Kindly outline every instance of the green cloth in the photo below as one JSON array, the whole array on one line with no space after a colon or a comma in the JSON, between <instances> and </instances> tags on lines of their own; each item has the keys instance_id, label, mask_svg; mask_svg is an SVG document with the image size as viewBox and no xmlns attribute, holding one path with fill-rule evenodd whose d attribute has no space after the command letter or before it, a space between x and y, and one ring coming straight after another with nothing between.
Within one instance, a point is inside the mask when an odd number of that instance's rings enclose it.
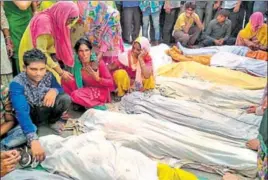
<instances>
[{"instance_id":1,"label":"green cloth","mask_svg":"<svg viewBox=\"0 0 268 180\"><path fill-rule=\"evenodd\" d=\"M106 105L102 105L104 106L97 106L93 107L93 109L105 111L108 109Z\"/></svg>"},{"instance_id":2,"label":"green cloth","mask_svg":"<svg viewBox=\"0 0 268 180\"><path fill-rule=\"evenodd\" d=\"M259 130L259 136L258 138L260 142L262 150L267 156L268 154L268 118L267 120L268 116L268 110L266 109L263 116L261 124Z\"/></svg>"},{"instance_id":3,"label":"green cloth","mask_svg":"<svg viewBox=\"0 0 268 180\"><path fill-rule=\"evenodd\" d=\"M71 68L71 73L74 75L77 87L79 88L83 88L83 83L81 71L82 67L82 63L81 63L77 54L75 54L75 59L74 57L75 61L74 66L75 67ZM96 61L97 59L96 53L94 52L92 52L90 57L90 61Z\"/></svg>"},{"instance_id":4,"label":"green cloth","mask_svg":"<svg viewBox=\"0 0 268 180\"><path fill-rule=\"evenodd\" d=\"M32 13L31 6L29 6L29 8L25 10L21 10L11 1L5 1L4 4L5 15L6 15L9 25L9 27L10 35L14 45L14 53L13 57L15 58L15 62L17 71L20 72L19 67L18 53L21 37L22 39L23 34L27 27L32 17Z\"/></svg>"}]
</instances>

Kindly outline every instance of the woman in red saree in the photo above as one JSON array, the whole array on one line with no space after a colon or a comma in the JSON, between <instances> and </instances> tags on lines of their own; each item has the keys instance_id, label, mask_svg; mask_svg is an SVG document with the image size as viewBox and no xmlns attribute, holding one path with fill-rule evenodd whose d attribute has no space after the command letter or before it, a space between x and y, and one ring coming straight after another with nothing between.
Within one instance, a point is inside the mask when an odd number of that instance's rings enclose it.
<instances>
[{"instance_id":1,"label":"woman in red saree","mask_svg":"<svg viewBox=\"0 0 268 180\"><path fill-rule=\"evenodd\" d=\"M75 64L72 70L73 75L74 73L74 78L68 81L62 80L62 86L65 92L70 95L73 102L77 104L87 108L91 108L97 106L101 106L108 102L112 101L111 100L110 92L114 89L113 79L108 69L105 64L102 60L97 61L95 53L91 51L92 47L91 43L86 38L82 38L78 40L75 46L75 50L77 54L75 58Z\"/></svg>"}]
</instances>

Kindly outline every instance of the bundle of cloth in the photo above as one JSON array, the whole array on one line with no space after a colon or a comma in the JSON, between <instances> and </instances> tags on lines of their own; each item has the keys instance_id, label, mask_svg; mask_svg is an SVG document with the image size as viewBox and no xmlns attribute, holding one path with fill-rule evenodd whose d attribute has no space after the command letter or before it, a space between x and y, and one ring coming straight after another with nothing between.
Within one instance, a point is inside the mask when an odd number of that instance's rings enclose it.
<instances>
[{"instance_id":1,"label":"bundle of cloth","mask_svg":"<svg viewBox=\"0 0 268 180\"><path fill-rule=\"evenodd\" d=\"M262 77L267 77L267 61L258 60L246 57L244 57L236 55L226 52L221 52L214 54L211 58L211 60L210 65L213 66L220 67L224 67L235 70L241 71L255 76Z\"/></svg>"},{"instance_id":2,"label":"bundle of cloth","mask_svg":"<svg viewBox=\"0 0 268 180\"><path fill-rule=\"evenodd\" d=\"M52 173L60 173L68 175L73 179L85 180L89 179L102 180L113 180L117 179L128 180L158 180L157 173L157 163L151 160L140 152L122 146L107 140L106 139L103 132L97 131L92 131L92 132L70 137L65 139L59 136L51 135L40 138L40 142L44 148L46 153L46 158L41 165Z\"/></svg>"},{"instance_id":3,"label":"bundle of cloth","mask_svg":"<svg viewBox=\"0 0 268 180\"><path fill-rule=\"evenodd\" d=\"M184 62L176 63L165 65L159 68L157 74L158 76L171 77L176 77L197 79L201 81L206 81L213 82L219 84L227 85L241 88L246 89L256 90L257 89L262 89L266 86L267 78L255 77L242 72L229 69L220 67L213 67L204 65L196 62L190 61L188 62Z\"/></svg>"},{"instance_id":4,"label":"bundle of cloth","mask_svg":"<svg viewBox=\"0 0 268 180\"><path fill-rule=\"evenodd\" d=\"M242 142L232 138L227 138L202 131L197 130L159 119L152 118L151 116L144 114L126 114L114 112L94 110L90 109L77 120L85 126L83 128L85 132L97 130L103 132L107 140L118 143L121 145L141 152L152 159L159 161L171 162L167 159L173 158L177 159L185 159L208 166L214 167L222 172L227 169L232 169L249 177L256 177L256 152L250 150L245 147L244 142ZM57 167L57 163L67 164L66 161L49 161L50 157L49 154L55 153L54 159L58 157L55 151L56 148L49 148L48 160L45 161L47 168L48 166L48 161L51 168ZM70 146L65 148L66 150L70 147L79 149L80 143L78 147L74 144L79 140L75 140ZM96 138L92 137L92 140L96 139L96 142L100 142ZM85 150L88 151L93 147L89 147ZM105 151L101 147L98 151ZM90 156L85 158L85 160L92 157ZM61 144L55 147L60 148ZM176 163L171 163L176 166ZM48 145L42 145L45 147ZM84 166L89 167L90 165Z\"/></svg>"},{"instance_id":5,"label":"bundle of cloth","mask_svg":"<svg viewBox=\"0 0 268 180\"><path fill-rule=\"evenodd\" d=\"M154 94L147 94L139 92L134 92L130 94L123 97L120 104L120 110L130 114L147 114L155 118L196 129L205 132L217 135L235 140L244 143L248 140L257 137L258 133L258 129L261 121L261 117L254 114L248 114L245 110L235 109L222 109L204 104L182 100L167 98L160 95Z\"/></svg>"},{"instance_id":6,"label":"bundle of cloth","mask_svg":"<svg viewBox=\"0 0 268 180\"><path fill-rule=\"evenodd\" d=\"M156 73L158 68L162 66L167 64L171 64L172 62L172 58L165 53L169 48L169 46L165 44L159 44L161 45L151 47L150 50L150 56L152 57L153 63L152 61L154 72Z\"/></svg>"},{"instance_id":7,"label":"bundle of cloth","mask_svg":"<svg viewBox=\"0 0 268 180\"><path fill-rule=\"evenodd\" d=\"M195 49L191 49L184 47L178 41L177 46L179 50L180 50L183 55L192 55L194 56L211 55L215 54L219 52L226 52L241 56L245 56L250 58L262 60L268 60L268 52L260 50L254 51L253 51L249 48L245 46L226 46L228 45L220 46L214 46L206 47Z\"/></svg>"},{"instance_id":8,"label":"bundle of cloth","mask_svg":"<svg viewBox=\"0 0 268 180\"><path fill-rule=\"evenodd\" d=\"M154 92L161 94L162 96L189 101L205 104L215 107L219 108L240 109L245 109L249 107L254 105L258 105L262 98L263 90L248 90L231 86L221 85L209 82L204 82L196 80L197 79L181 78L164 77L158 76L160 77L156 77L156 91Z\"/></svg>"},{"instance_id":9,"label":"bundle of cloth","mask_svg":"<svg viewBox=\"0 0 268 180\"><path fill-rule=\"evenodd\" d=\"M262 77L267 77L267 61L259 60L257 60L252 58L241 56L228 52L218 52L212 55L183 55L181 51L175 46L165 52L174 59L173 60L181 62L188 61L193 61L206 65L214 66L219 67L223 67L227 68L244 72L255 76Z\"/></svg>"}]
</instances>

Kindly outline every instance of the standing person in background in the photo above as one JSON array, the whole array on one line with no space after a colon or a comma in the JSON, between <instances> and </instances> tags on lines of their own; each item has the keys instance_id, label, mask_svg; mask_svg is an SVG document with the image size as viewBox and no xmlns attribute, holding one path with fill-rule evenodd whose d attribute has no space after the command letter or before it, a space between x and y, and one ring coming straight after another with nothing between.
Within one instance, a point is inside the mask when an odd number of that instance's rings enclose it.
<instances>
[{"instance_id":1,"label":"standing person in background","mask_svg":"<svg viewBox=\"0 0 268 180\"><path fill-rule=\"evenodd\" d=\"M202 23L203 21L204 28L207 28L209 23L212 19L212 13L213 1L196 1L196 9L195 11L196 13L199 17L201 21Z\"/></svg>"},{"instance_id":2,"label":"standing person in background","mask_svg":"<svg viewBox=\"0 0 268 180\"><path fill-rule=\"evenodd\" d=\"M81 21L83 29L82 36L86 36L92 45L93 47L93 51L97 53L98 60L103 60L107 65L118 58L118 54L124 51L122 36L122 32L120 22L120 15L118 11L114 8L106 3L102 1L80 1L76 4L78 4L80 15L82 21Z\"/></svg>"},{"instance_id":3,"label":"standing person in background","mask_svg":"<svg viewBox=\"0 0 268 180\"><path fill-rule=\"evenodd\" d=\"M179 13L180 9L181 2L179 1L177 1L165 0L164 8L165 10L165 17L163 31L163 41L165 44L169 44L171 43L172 33L173 28L177 17Z\"/></svg>"},{"instance_id":4,"label":"standing person in background","mask_svg":"<svg viewBox=\"0 0 268 180\"><path fill-rule=\"evenodd\" d=\"M123 32L123 38L126 43L131 44L132 44L132 40L133 41L139 36L141 23L141 14L139 6L140 2L138 1L124 1L122 2L123 10Z\"/></svg>"},{"instance_id":5,"label":"standing person in background","mask_svg":"<svg viewBox=\"0 0 268 180\"><path fill-rule=\"evenodd\" d=\"M243 5L245 9L246 14L245 17L245 24L247 24L251 15L253 12L254 1L245 1L244 0Z\"/></svg>"},{"instance_id":6,"label":"standing person in background","mask_svg":"<svg viewBox=\"0 0 268 180\"><path fill-rule=\"evenodd\" d=\"M142 35L147 38L149 37L148 34L149 22L151 25L150 18L151 17L152 19L155 36L154 39L154 42L150 42L154 45L158 45L160 38L160 13L162 6L162 2L158 1L141 1L140 4L140 8L142 12L143 16L143 22L142 31Z\"/></svg>"},{"instance_id":7,"label":"standing person in background","mask_svg":"<svg viewBox=\"0 0 268 180\"><path fill-rule=\"evenodd\" d=\"M185 46L189 45L190 46L194 45L198 37L200 32L203 30L203 26L201 21L200 21L199 17L195 12L196 5L192 2L186 2L185 5L185 12L180 14L178 18L174 27L173 35L176 41L176 42L180 42Z\"/></svg>"},{"instance_id":8,"label":"standing person in background","mask_svg":"<svg viewBox=\"0 0 268 180\"><path fill-rule=\"evenodd\" d=\"M13 56L14 60L13 67L13 74L15 75L19 73L20 72L19 65L19 59L18 54L20 42L24 32L26 29L32 17L36 10L36 3L32 3L32 1L18 1L14 0L12 1L5 1L4 4L4 8L7 19L9 24L9 28L11 37L14 47L14 52Z\"/></svg>"},{"instance_id":9,"label":"standing person in background","mask_svg":"<svg viewBox=\"0 0 268 180\"><path fill-rule=\"evenodd\" d=\"M253 12L262 12L264 17L264 21L267 22L268 14L268 5L266 1L254 1Z\"/></svg>"},{"instance_id":10,"label":"standing person in background","mask_svg":"<svg viewBox=\"0 0 268 180\"><path fill-rule=\"evenodd\" d=\"M236 37L241 29L242 29L244 17L244 9L241 5L242 1L241 0L231 1L225 1L217 0L217 1L214 5L214 9L224 9L228 11L229 11L230 15L229 16L230 21L231 19L232 25L232 31L231 35L232 37ZM217 17L217 12L216 15Z\"/></svg>"},{"instance_id":11,"label":"standing person in background","mask_svg":"<svg viewBox=\"0 0 268 180\"><path fill-rule=\"evenodd\" d=\"M1 85L5 85L8 86L11 81L13 77L12 72L12 66L11 62L9 58L13 55L13 44L10 35L9 31L9 27L8 22L6 18L4 8L3 10L2 1L1 3Z\"/></svg>"}]
</instances>

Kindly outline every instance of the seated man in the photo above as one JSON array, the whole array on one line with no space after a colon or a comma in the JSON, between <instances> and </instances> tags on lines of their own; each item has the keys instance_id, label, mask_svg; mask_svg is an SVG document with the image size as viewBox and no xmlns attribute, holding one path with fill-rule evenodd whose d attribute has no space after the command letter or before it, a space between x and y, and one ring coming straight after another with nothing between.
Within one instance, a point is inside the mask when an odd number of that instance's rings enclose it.
<instances>
[{"instance_id":1,"label":"seated man","mask_svg":"<svg viewBox=\"0 0 268 180\"><path fill-rule=\"evenodd\" d=\"M201 43L201 46L210 46L217 45L215 46L228 45L234 45L236 40L237 39L233 38L230 37L231 33L231 29L232 25L230 20L228 18L229 12L223 9L224 10L220 10L218 14L216 19L211 20L206 30L205 34L204 39Z\"/></svg>"},{"instance_id":2,"label":"seated man","mask_svg":"<svg viewBox=\"0 0 268 180\"><path fill-rule=\"evenodd\" d=\"M185 46L189 45L190 46L194 45L200 33L203 29L203 27L202 23L199 18L199 17L195 12L196 5L192 2L186 2L185 7L185 12L179 15L179 16L174 27L173 35L176 41L176 42L180 42ZM195 23L196 25L193 24Z\"/></svg>"},{"instance_id":3,"label":"seated man","mask_svg":"<svg viewBox=\"0 0 268 180\"><path fill-rule=\"evenodd\" d=\"M66 117L67 111L71 103L70 96L63 94L63 90L57 82L55 78L51 73L46 71L46 67L47 59L45 55L39 49L33 49L26 52L23 57L24 64L25 68L25 72L18 74L10 84L10 95L12 104L16 114L16 117L23 132L26 137L28 145L31 147L33 157L38 161L42 161L45 157L45 153L43 149L38 140L37 131L36 126L46 123L56 123L54 128L58 131L63 127L64 123L63 117L67 118Z\"/></svg>"},{"instance_id":4,"label":"seated man","mask_svg":"<svg viewBox=\"0 0 268 180\"><path fill-rule=\"evenodd\" d=\"M12 108L13 110L9 96L9 90L6 86L2 85L1 86L1 101L0 105L1 109L0 115L1 119L0 131L1 143L1 150L5 150L13 148L25 143L26 139L21 129L18 125L15 128L16 122L17 124ZM16 137L16 139L13 138Z\"/></svg>"}]
</instances>

